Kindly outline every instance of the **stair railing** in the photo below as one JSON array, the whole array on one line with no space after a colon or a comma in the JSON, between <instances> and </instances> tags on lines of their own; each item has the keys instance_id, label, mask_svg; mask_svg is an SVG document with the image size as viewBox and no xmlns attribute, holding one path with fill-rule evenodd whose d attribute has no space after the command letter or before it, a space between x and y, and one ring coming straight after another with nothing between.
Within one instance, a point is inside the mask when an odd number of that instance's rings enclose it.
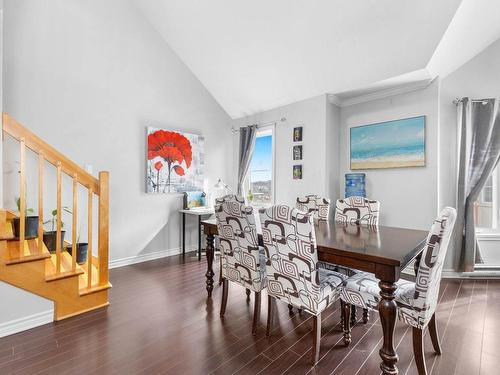
<instances>
[{"instance_id":1,"label":"stair railing","mask_svg":"<svg viewBox=\"0 0 500 375\"><path fill-rule=\"evenodd\" d=\"M97 286L107 286L109 279L108 267L109 229L109 173L104 171L99 172L99 179L97 179L20 124L14 118L3 112L3 132L19 141L20 147L20 196L19 254L22 258L24 252L26 208L26 147L38 155L38 240L38 250L41 254L43 247L43 200L44 172L45 160L53 165L57 172L57 193L56 250L56 274L61 274L61 264L62 210L62 173L72 177L72 271L76 271L77 250L78 185L82 186L88 190L87 202L88 218L87 222L88 228L87 276L88 284L86 288L90 289ZM93 255L92 225L93 197L95 193L98 197L98 253L97 260ZM96 264L98 272L98 285L92 285L92 264Z\"/></svg>"}]
</instances>

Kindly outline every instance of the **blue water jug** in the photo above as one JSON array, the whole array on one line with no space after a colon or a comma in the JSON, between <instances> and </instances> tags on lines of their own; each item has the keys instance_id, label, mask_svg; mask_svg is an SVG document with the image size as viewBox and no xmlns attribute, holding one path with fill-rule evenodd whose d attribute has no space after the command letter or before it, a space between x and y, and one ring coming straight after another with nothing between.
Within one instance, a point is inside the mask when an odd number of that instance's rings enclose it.
<instances>
[{"instance_id":1,"label":"blue water jug","mask_svg":"<svg viewBox=\"0 0 500 375\"><path fill-rule=\"evenodd\" d=\"M365 182L365 173L349 173L345 175L345 197L357 196L366 197Z\"/></svg>"}]
</instances>

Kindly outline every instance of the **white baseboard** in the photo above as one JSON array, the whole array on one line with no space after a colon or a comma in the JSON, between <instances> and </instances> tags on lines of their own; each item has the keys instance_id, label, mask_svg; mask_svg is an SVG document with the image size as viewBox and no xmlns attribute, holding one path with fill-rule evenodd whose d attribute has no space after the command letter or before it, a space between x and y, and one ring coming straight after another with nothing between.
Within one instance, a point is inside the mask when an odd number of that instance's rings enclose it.
<instances>
[{"instance_id":1,"label":"white baseboard","mask_svg":"<svg viewBox=\"0 0 500 375\"><path fill-rule=\"evenodd\" d=\"M0 338L24 331L30 329L53 322L54 314L53 310L49 310L42 312L38 313L0 324Z\"/></svg>"},{"instance_id":2,"label":"white baseboard","mask_svg":"<svg viewBox=\"0 0 500 375\"><path fill-rule=\"evenodd\" d=\"M109 261L109 269L117 268L144 262L158 259L171 256L178 255L182 253L182 248L173 248L154 252L150 252L129 257ZM190 246L186 248L186 252L197 251L198 247Z\"/></svg>"},{"instance_id":3,"label":"white baseboard","mask_svg":"<svg viewBox=\"0 0 500 375\"><path fill-rule=\"evenodd\" d=\"M485 270L477 270L473 272L459 272L452 270L442 270L442 278L447 278L470 279L486 279L484 278L493 279L500 279L500 271L492 270L493 271Z\"/></svg>"}]
</instances>

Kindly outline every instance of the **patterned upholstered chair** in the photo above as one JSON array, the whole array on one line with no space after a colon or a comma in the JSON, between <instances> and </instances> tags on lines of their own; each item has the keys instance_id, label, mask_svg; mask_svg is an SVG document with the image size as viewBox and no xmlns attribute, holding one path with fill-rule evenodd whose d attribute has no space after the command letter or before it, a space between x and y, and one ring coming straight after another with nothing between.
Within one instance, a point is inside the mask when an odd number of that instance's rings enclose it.
<instances>
[{"instance_id":1,"label":"patterned upholstered chair","mask_svg":"<svg viewBox=\"0 0 500 375\"><path fill-rule=\"evenodd\" d=\"M378 226L380 202L374 200L370 200L366 198L357 196L354 196L343 199L336 200L335 221L347 225L355 224L358 225ZM347 268L325 263L322 262L320 266L328 269L332 269L346 274L350 276L354 275L357 271ZM352 306L350 316L352 326L357 322L356 312L356 306ZM363 310L363 321L366 325L369 319L369 310L365 307ZM342 318L344 318L344 313L342 313Z\"/></svg>"},{"instance_id":2,"label":"patterned upholstered chair","mask_svg":"<svg viewBox=\"0 0 500 375\"><path fill-rule=\"evenodd\" d=\"M253 208L245 205L243 199L231 195L216 200L215 212L220 244L221 262L223 289L220 316L224 316L227 304L229 281L233 282L255 292L254 312L252 333L255 335L260 318L261 292L267 285L267 281L265 269L265 261L263 249L258 244L258 237Z\"/></svg>"},{"instance_id":3,"label":"patterned upholstered chair","mask_svg":"<svg viewBox=\"0 0 500 375\"><path fill-rule=\"evenodd\" d=\"M335 221L338 222L351 224L372 225L378 225L380 203L375 200L371 200L363 197L355 196L337 200L335 214Z\"/></svg>"},{"instance_id":4,"label":"patterned upholstered chair","mask_svg":"<svg viewBox=\"0 0 500 375\"><path fill-rule=\"evenodd\" d=\"M312 361L314 365L319 359L319 345L321 334L321 313L339 298L342 282L347 279L345 275L318 267L318 262L314 226L312 215L284 205L278 205L267 209L260 209L260 220L262 227L262 235L266 258L266 269L268 277L268 318L266 335L270 334L274 312L275 299L281 300L313 315L313 342Z\"/></svg>"},{"instance_id":5,"label":"patterned upholstered chair","mask_svg":"<svg viewBox=\"0 0 500 375\"><path fill-rule=\"evenodd\" d=\"M427 238L426 244L417 268L417 275L415 283L401 280L397 283L398 287L395 293L395 299L398 309L398 319L413 327L413 344L415 359L419 375L427 374L423 351L423 331L427 325L436 354L442 354L438 338L435 317L435 310L437 306L442 269L456 217L456 210L448 207L443 209L433 224ZM362 272L355 275L344 282L344 287L341 293L341 297L344 303L344 313L348 315L350 310L349 304L376 310L380 301L378 281L372 274ZM344 319L344 342L348 345L350 341L350 334L349 319Z\"/></svg>"},{"instance_id":6,"label":"patterned upholstered chair","mask_svg":"<svg viewBox=\"0 0 500 375\"><path fill-rule=\"evenodd\" d=\"M315 195L307 195L304 197L297 197L296 202L296 208L304 212L308 212L313 214L313 218L318 219L324 220L328 220L329 216L330 206L330 200L326 198L322 198Z\"/></svg>"}]
</instances>

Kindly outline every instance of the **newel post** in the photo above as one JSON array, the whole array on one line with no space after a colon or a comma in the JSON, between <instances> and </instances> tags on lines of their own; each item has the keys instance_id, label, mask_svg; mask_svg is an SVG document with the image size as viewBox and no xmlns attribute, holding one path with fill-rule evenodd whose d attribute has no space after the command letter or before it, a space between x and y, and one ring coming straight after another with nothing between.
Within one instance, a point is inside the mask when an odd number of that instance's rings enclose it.
<instances>
[{"instance_id":1,"label":"newel post","mask_svg":"<svg viewBox=\"0 0 500 375\"><path fill-rule=\"evenodd\" d=\"M109 172L99 172L99 197L98 220L98 247L99 269L99 285L106 285L109 280L108 266L109 258L109 180Z\"/></svg>"}]
</instances>

